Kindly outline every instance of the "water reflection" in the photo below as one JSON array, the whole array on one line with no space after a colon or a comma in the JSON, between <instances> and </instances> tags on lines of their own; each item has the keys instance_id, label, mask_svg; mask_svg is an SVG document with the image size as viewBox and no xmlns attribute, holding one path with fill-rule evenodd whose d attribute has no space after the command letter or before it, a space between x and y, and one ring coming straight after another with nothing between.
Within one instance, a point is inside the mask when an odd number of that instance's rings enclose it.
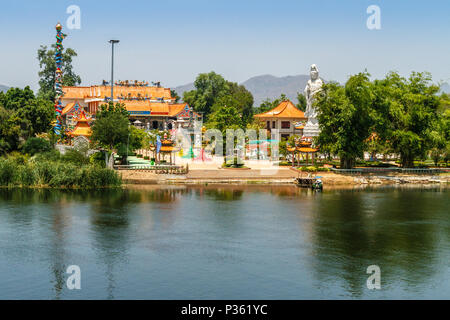
<instances>
[{"instance_id":1,"label":"water reflection","mask_svg":"<svg viewBox=\"0 0 450 320\"><path fill-rule=\"evenodd\" d=\"M441 195L434 197L433 191L421 192L421 190L411 191L377 189L363 192L347 191L335 192L324 197L314 212L313 236L316 277L323 283L327 283L339 273L344 281L343 286L348 288L350 293L360 298L365 290L366 268L374 263L382 268L384 284L401 282L413 288L428 283L437 272L443 272L443 265L439 263L439 255L447 254L439 247L439 235L444 232L448 236L449 229L442 226L438 221L448 225L448 219L444 214L449 206L448 199Z\"/></svg>"},{"instance_id":2,"label":"water reflection","mask_svg":"<svg viewBox=\"0 0 450 320\"><path fill-rule=\"evenodd\" d=\"M448 265L449 257L450 230L448 189L395 189L390 188L330 190L319 193L291 186L214 186L139 187L123 190L105 190L88 192L60 190L16 190L0 189L0 287L10 279L13 265L27 271L38 262L45 263L45 274L37 274L44 280L30 294L30 298L47 298L45 281L48 277L51 287L50 298L63 299L68 297L65 272L68 265L80 263L92 282L79 297L100 298L181 298L176 294L186 282L192 289L185 298L231 298L244 293L243 297L296 298L300 292L307 292L314 297L333 298L345 296L367 299L366 268L373 264L381 266L384 297L397 298L406 292L420 297L432 286L440 286L440 291L426 297L440 297L450 291L446 286L450 277ZM10 290L0 293L0 297L19 298ZM149 295L148 286L158 283L153 294ZM16 274L14 280L20 289L21 277ZM204 292L198 296L191 292ZM240 279L234 282L227 279Z\"/></svg>"}]
</instances>

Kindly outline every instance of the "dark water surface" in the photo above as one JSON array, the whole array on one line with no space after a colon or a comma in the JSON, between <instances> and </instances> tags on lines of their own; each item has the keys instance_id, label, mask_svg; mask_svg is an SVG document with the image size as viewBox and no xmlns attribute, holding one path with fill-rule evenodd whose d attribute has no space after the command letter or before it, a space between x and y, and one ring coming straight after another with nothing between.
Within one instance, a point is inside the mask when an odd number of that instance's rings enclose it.
<instances>
[{"instance_id":1,"label":"dark water surface","mask_svg":"<svg viewBox=\"0 0 450 320\"><path fill-rule=\"evenodd\" d=\"M0 299L252 299L391 298L450 298L450 190L439 188L391 188L356 190L325 190L322 194L287 186L230 186L186 187L182 186L88 192L37 190L0 190ZM68 265L78 265L81 269L81 290L69 290L66 285ZM378 265L381 269L381 290L369 290L366 285L368 265Z\"/></svg>"}]
</instances>

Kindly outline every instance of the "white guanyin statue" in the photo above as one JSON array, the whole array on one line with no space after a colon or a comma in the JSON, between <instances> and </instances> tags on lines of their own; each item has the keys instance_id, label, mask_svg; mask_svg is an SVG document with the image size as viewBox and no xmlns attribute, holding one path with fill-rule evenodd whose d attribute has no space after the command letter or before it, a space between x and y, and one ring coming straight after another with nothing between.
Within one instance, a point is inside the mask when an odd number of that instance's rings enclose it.
<instances>
[{"instance_id":1,"label":"white guanyin statue","mask_svg":"<svg viewBox=\"0 0 450 320\"><path fill-rule=\"evenodd\" d=\"M317 118L317 111L314 107L313 104L315 100L314 96L322 89L323 83L319 76L319 72L317 67L314 63L310 68L310 80L308 80L306 87L304 91L307 102L307 106L305 111L305 115L308 120L304 128L303 136L308 137L314 137L319 135L319 124Z\"/></svg>"}]
</instances>

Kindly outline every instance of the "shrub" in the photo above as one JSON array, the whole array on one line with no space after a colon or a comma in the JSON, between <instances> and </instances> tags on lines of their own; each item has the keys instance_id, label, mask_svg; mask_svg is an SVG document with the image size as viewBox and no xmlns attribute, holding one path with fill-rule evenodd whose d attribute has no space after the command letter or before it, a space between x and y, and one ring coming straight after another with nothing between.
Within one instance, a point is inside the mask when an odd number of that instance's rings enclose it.
<instances>
[{"instance_id":1,"label":"shrub","mask_svg":"<svg viewBox=\"0 0 450 320\"><path fill-rule=\"evenodd\" d=\"M81 173L79 182L79 186L85 188L93 188L112 187L121 185L121 179L119 175L113 170L108 169L95 166L88 166L83 168Z\"/></svg>"},{"instance_id":2,"label":"shrub","mask_svg":"<svg viewBox=\"0 0 450 320\"><path fill-rule=\"evenodd\" d=\"M90 163L90 159L84 153L79 151L75 149L68 149L65 154L61 156L61 159L66 162L73 164L80 165L86 165Z\"/></svg>"},{"instance_id":3,"label":"shrub","mask_svg":"<svg viewBox=\"0 0 450 320\"><path fill-rule=\"evenodd\" d=\"M238 163L238 159L239 158L235 157L231 160L227 161L223 164L223 167L227 167L227 168L231 167L236 168L242 168L244 165L244 163Z\"/></svg>"},{"instance_id":4,"label":"shrub","mask_svg":"<svg viewBox=\"0 0 450 320\"><path fill-rule=\"evenodd\" d=\"M52 149L52 150L43 153L39 153L35 155L34 160L36 163L44 161L52 161L56 162L56 161L60 160L61 156L60 152L57 150L56 149Z\"/></svg>"},{"instance_id":5,"label":"shrub","mask_svg":"<svg viewBox=\"0 0 450 320\"><path fill-rule=\"evenodd\" d=\"M54 187L67 187L69 188L78 185L80 178L80 171L76 165L68 163L68 164L59 163L59 164L55 166L55 173L52 177L49 183L49 186Z\"/></svg>"},{"instance_id":6,"label":"shrub","mask_svg":"<svg viewBox=\"0 0 450 320\"><path fill-rule=\"evenodd\" d=\"M40 186L49 185L56 171L55 168L55 163L53 163L46 161L40 161L35 163L34 168L35 183Z\"/></svg>"},{"instance_id":7,"label":"shrub","mask_svg":"<svg viewBox=\"0 0 450 320\"><path fill-rule=\"evenodd\" d=\"M14 159L0 159L0 185L3 186L8 186L13 184L14 182L15 173L17 169L17 163L12 160Z\"/></svg>"},{"instance_id":8,"label":"shrub","mask_svg":"<svg viewBox=\"0 0 450 320\"><path fill-rule=\"evenodd\" d=\"M22 152L30 155L34 155L38 153L49 152L52 148L50 142L42 138L32 137L34 138L29 138L25 143L22 148Z\"/></svg>"},{"instance_id":9,"label":"shrub","mask_svg":"<svg viewBox=\"0 0 450 320\"><path fill-rule=\"evenodd\" d=\"M14 175L14 181L16 185L19 185L25 187L31 186L35 184L35 176L34 171L32 167L32 165L19 165L16 169Z\"/></svg>"},{"instance_id":10,"label":"shrub","mask_svg":"<svg viewBox=\"0 0 450 320\"><path fill-rule=\"evenodd\" d=\"M106 167L105 158L105 154L102 152L96 152L90 156L90 163L96 166L104 168Z\"/></svg>"},{"instance_id":11,"label":"shrub","mask_svg":"<svg viewBox=\"0 0 450 320\"><path fill-rule=\"evenodd\" d=\"M13 152L12 152L6 157L18 165L23 165L27 163L29 159L29 155L18 153L20 152L15 151Z\"/></svg>"}]
</instances>

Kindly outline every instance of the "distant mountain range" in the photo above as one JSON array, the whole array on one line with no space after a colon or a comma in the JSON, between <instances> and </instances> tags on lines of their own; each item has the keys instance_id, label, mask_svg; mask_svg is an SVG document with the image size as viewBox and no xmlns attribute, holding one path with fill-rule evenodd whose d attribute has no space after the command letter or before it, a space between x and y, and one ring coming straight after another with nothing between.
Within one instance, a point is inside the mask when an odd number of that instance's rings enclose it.
<instances>
[{"instance_id":1,"label":"distant mountain range","mask_svg":"<svg viewBox=\"0 0 450 320\"><path fill-rule=\"evenodd\" d=\"M279 77L271 75L262 75L260 76L253 77L242 83L252 94L254 98L254 106L258 107L262 102L268 98L272 100L278 98L281 94L285 94L295 105L297 102L297 93L303 93L308 80L310 79L310 75L302 75Z\"/></svg>"},{"instance_id":2,"label":"distant mountain range","mask_svg":"<svg viewBox=\"0 0 450 320\"><path fill-rule=\"evenodd\" d=\"M285 94L294 104L297 103L297 93L299 92L303 93L305 87L307 82L310 77L309 75L302 75L279 77L271 75L263 75L259 76L253 77L241 83L243 85L251 92L254 98L254 106L258 107L262 102L268 98L272 100L278 98L281 94ZM195 89L193 82L185 85L174 88L174 89L181 98L184 92Z\"/></svg>"},{"instance_id":3,"label":"distant mountain range","mask_svg":"<svg viewBox=\"0 0 450 320\"><path fill-rule=\"evenodd\" d=\"M0 92L6 92L9 88L9 87L2 85L0 85Z\"/></svg>"}]
</instances>

